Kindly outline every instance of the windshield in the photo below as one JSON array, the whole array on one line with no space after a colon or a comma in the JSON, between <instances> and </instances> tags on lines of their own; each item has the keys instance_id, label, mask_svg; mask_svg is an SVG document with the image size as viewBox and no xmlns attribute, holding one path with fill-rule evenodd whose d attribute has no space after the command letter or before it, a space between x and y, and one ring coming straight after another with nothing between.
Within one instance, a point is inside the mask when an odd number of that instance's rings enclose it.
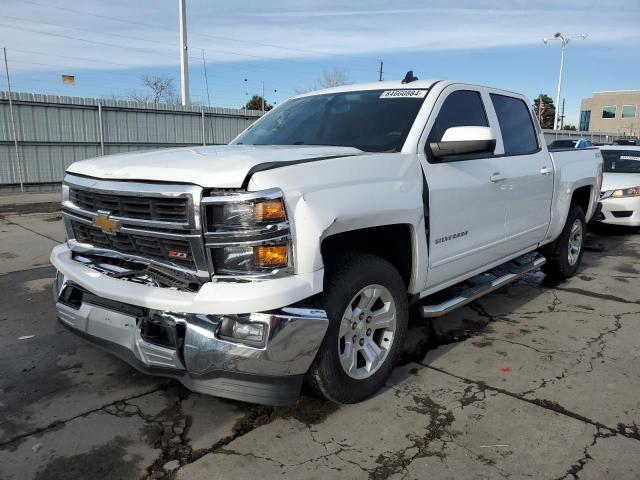
<instances>
[{"instance_id":1,"label":"windshield","mask_svg":"<svg viewBox=\"0 0 640 480\"><path fill-rule=\"evenodd\" d=\"M373 90L371 91L345 92L310 96L289 100L271 112L262 120L252 126L232 143L236 144L259 145L316 145L354 147L367 152L395 152L400 151L426 95L426 90Z\"/></svg>"},{"instance_id":2,"label":"windshield","mask_svg":"<svg viewBox=\"0 0 640 480\"><path fill-rule=\"evenodd\" d=\"M640 150L602 150L601 152L603 157L604 165L604 172L617 173L640 173Z\"/></svg>"}]
</instances>

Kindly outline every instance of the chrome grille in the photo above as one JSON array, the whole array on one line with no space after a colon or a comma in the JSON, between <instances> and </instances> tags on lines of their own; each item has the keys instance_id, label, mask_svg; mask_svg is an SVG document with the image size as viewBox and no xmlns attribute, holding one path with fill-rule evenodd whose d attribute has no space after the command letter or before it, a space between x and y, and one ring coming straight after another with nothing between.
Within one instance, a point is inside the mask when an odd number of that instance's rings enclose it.
<instances>
[{"instance_id":1,"label":"chrome grille","mask_svg":"<svg viewBox=\"0 0 640 480\"><path fill-rule=\"evenodd\" d=\"M127 262L147 263L148 269L154 265L166 275L176 274L176 278L190 277L202 283L211 278L212 268L205 253L200 214L202 187L191 185L105 180L67 174L63 183L63 210L69 246L76 253ZM103 220L114 227L105 227Z\"/></svg>"},{"instance_id":2,"label":"chrome grille","mask_svg":"<svg viewBox=\"0 0 640 480\"><path fill-rule=\"evenodd\" d=\"M188 198L171 198L136 196L127 196L94 192L94 191L71 188L69 194L69 200L75 205L82 209L95 212L102 211L107 211L114 216L135 219L169 222L188 222Z\"/></svg>"},{"instance_id":3,"label":"chrome grille","mask_svg":"<svg viewBox=\"0 0 640 480\"><path fill-rule=\"evenodd\" d=\"M143 235L118 233L110 234L104 233L99 228L73 220L71 224L75 238L79 242L89 244L96 247L156 260L175 263L194 270L195 264L189 241L176 239L167 239Z\"/></svg>"}]
</instances>

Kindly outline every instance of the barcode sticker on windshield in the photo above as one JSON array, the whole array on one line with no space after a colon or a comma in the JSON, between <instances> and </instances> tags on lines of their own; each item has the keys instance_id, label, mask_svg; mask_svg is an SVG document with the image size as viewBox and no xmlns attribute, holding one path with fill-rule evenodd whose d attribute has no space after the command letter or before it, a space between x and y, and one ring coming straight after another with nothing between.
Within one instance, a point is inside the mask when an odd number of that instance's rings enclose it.
<instances>
[{"instance_id":1,"label":"barcode sticker on windshield","mask_svg":"<svg viewBox=\"0 0 640 480\"><path fill-rule=\"evenodd\" d=\"M631 156L624 155L619 157L620 160L640 160L640 157L632 156Z\"/></svg>"},{"instance_id":2,"label":"barcode sticker on windshield","mask_svg":"<svg viewBox=\"0 0 640 480\"><path fill-rule=\"evenodd\" d=\"M400 90L393 90L385 91L381 94L379 98L423 98L426 96L427 90L420 90L402 89Z\"/></svg>"}]
</instances>

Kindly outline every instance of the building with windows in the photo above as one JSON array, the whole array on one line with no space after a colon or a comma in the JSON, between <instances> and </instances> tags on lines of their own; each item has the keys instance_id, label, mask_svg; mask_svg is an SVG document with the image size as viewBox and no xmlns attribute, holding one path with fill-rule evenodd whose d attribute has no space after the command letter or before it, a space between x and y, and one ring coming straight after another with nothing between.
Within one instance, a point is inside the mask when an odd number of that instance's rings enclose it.
<instances>
[{"instance_id":1,"label":"building with windows","mask_svg":"<svg viewBox=\"0 0 640 480\"><path fill-rule=\"evenodd\" d=\"M583 99L581 103L580 124L578 128L582 131L616 133L622 135L628 135L637 136L640 132L640 113L637 109L640 105L640 90L628 90L624 91L611 91L595 92L591 98Z\"/></svg>"}]
</instances>

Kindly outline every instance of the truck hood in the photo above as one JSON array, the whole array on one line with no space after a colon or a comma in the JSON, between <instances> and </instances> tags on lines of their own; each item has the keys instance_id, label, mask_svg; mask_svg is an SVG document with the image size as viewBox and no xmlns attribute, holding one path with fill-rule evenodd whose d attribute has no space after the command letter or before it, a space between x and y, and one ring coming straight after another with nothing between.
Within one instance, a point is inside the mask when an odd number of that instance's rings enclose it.
<instances>
[{"instance_id":1,"label":"truck hood","mask_svg":"<svg viewBox=\"0 0 640 480\"><path fill-rule=\"evenodd\" d=\"M617 173L605 172L603 176L602 191L606 191L640 186L640 174L634 173Z\"/></svg>"},{"instance_id":2,"label":"truck hood","mask_svg":"<svg viewBox=\"0 0 640 480\"><path fill-rule=\"evenodd\" d=\"M66 172L103 179L116 180L137 180L195 184L207 188L239 188L252 168L262 164L273 164L303 161L311 161L328 157L348 156L362 154L360 149L348 147L223 145L225 146L211 146L179 148L113 155L85 160L73 163Z\"/></svg>"}]
</instances>

